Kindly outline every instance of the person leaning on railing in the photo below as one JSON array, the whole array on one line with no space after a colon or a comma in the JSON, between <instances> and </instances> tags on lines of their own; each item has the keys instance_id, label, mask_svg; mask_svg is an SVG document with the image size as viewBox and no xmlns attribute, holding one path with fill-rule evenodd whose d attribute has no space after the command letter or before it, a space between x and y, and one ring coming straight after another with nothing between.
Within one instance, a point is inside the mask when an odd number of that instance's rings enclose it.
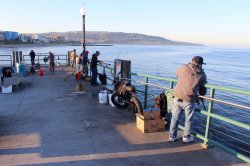
<instances>
[{"instance_id":1,"label":"person leaning on railing","mask_svg":"<svg viewBox=\"0 0 250 166\"><path fill-rule=\"evenodd\" d=\"M99 60L98 59L99 54L100 56L100 52L98 51L96 51L96 53L92 55L91 64L90 66L92 74L91 81L91 85L96 86L94 85L98 85L97 80L97 73L98 75L97 64L99 62L103 62Z\"/></svg>"},{"instance_id":2,"label":"person leaning on railing","mask_svg":"<svg viewBox=\"0 0 250 166\"><path fill-rule=\"evenodd\" d=\"M169 134L169 142L173 142L178 139L177 135L179 120L181 114L184 110L185 116L185 125L184 129L183 142L185 143L192 142L194 139L193 135L191 134L193 114L194 110L195 102L197 102L198 93L199 91L200 95L205 95L207 90L205 86L207 82L206 74L202 68L203 62L203 58L199 56L195 56L192 60L192 63L189 63L178 68L176 72L178 79L176 86L173 91L173 97L174 95L173 104L172 115Z\"/></svg>"},{"instance_id":3,"label":"person leaning on railing","mask_svg":"<svg viewBox=\"0 0 250 166\"><path fill-rule=\"evenodd\" d=\"M32 49L29 55L30 55L31 63L31 65L34 66L35 62L35 57L36 55L34 51Z\"/></svg>"}]
</instances>

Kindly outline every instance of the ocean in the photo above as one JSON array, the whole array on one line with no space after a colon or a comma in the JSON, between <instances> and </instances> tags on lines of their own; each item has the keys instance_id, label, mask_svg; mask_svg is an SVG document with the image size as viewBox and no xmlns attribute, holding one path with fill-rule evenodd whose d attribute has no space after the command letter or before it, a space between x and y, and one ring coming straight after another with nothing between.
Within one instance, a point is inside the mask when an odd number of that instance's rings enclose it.
<instances>
[{"instance_id":1,"label":"ocean","mask_svg":"<svg viewBox=\"0 0 250 166\"><path fill-rule=\"evenodd\" d=\"M202 56L206 65L202 65L207 75L208 84L232 88L236 88L245 91L250 91L250 68L250 49L219 48L200 46L173 46L151 45L114 45L112 46L86 46L87 50L90 52L89 57L97 50L102 54L98 58L106 63L113 64L115 59L131 60L132 72L137 73L160 76L170 78L176 78L175 72L178 67L191 61L192 57L197 56ZM212 129L209 136L210 138L227 145L243 153L248 156L250 156L250 131L222 122L212 118ZM250 119L250 110L243 110L215 103L213 107L214 113L243 122L249 125ZM80 46L54 46L52 47L39 47L15 48L15 51L22 51L24 55L28 55L31 49L38 53L47 53L50 51L57 55L66 55L68 50L69 51L76 49L79 55L82 49ZM250 96L238 95L233 95L230 93L216 92L216 98L250 107ZM206 117L198 114L194 124L194 130L204 134L204 129ZM12 48L0 48L0 55L7 54L11 55ZM153 93L158 93L164 90L157 90L151 87L150 91ZM153 102L153 98L148 97L152 104ZM143 95L139 95L140 98L143 102ZM164 82L159 81L160 84L164 86ZM227 135L234 135L233 139ZM144 77L140 79L144 82ZM142 84L139 88L143 89ZM207 101L204 105L208 106ZM244 141L238 141L239 138ZM4 58L0 56L0 60ZM200 105L199 107L204 107Z\"/></svg>"}]
</instances>

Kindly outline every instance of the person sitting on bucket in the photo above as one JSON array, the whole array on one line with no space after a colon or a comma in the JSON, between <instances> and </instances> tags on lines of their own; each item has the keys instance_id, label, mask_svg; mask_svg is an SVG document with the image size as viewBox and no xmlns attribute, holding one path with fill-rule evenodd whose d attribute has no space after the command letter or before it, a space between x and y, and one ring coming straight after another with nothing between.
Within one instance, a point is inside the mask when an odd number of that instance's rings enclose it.
<instances>
[{"instance_id":1,"label":"person sitting on bucket","mask_svg":"<svg viewBox=\"0 0 250 166\"><path fill-rule=\"evenodd\" d=\"M195 56L192 60L192 63L187 63L189 64L184 65L177 69L176 74L178 78L178 81L173 91L173 97L174 95L173 104L172 115L169 133L169 142L173 142L178 139L177 136L178 127L180 115L184 110L185 116L185 125L183 138L183 142L186 143L191 142L195 139L191 133L193 114L194 110L195 102L197 102L198 94L198 90L200 95L205 95L207 90L205 86L207 82L206 74L202 68L203 62L203 58L199 56Z\"/></svg>"}]
</instances>

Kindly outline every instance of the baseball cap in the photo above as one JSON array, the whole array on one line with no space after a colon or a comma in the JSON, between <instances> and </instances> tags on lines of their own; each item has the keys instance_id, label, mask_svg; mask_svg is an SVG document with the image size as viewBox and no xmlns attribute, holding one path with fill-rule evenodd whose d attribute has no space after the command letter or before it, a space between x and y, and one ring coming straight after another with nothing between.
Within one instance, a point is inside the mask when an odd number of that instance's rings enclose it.
<instances>
[{"instance_id":1,"label":"baseball cap","mask_svg":"<svg viewBox=\"0 0 250 166\"><path fill-rule=\"evenodd\" d=\"M194 57L193 57L192 61L193 61L198 64L202 64L206 65L207 64L203 62L203 58L200 56L196 56Z\"/></svg>"},{"instance_id":2,"label":"baseball cap","mask_svg":"<svg viewBox=\"0 0 250 166\"><path fill-rule=\"evenodd\" d=\"M100 55L100 52L98 51L95 52L97 53L95 54Z\"/></svg>"}]
</instances>

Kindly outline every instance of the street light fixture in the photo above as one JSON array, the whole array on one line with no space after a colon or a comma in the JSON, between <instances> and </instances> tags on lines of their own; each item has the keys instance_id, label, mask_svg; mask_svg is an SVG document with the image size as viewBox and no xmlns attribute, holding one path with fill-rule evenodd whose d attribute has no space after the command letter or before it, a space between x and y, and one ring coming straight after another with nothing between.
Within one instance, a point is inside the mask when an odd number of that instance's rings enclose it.
<instances>
[{"instance_id":1,"label":"street light fixture","mask_svg":"<svg viewBox=\"0 0 250 166\"><path fill-rule=\"evenodd\" d=\"M85 10L84 3L80 10L80 14L82 15L82 43L83 51L85 54L86 49L85 42L85 22L86 8Z\"/></svg>"}]
</instances>

